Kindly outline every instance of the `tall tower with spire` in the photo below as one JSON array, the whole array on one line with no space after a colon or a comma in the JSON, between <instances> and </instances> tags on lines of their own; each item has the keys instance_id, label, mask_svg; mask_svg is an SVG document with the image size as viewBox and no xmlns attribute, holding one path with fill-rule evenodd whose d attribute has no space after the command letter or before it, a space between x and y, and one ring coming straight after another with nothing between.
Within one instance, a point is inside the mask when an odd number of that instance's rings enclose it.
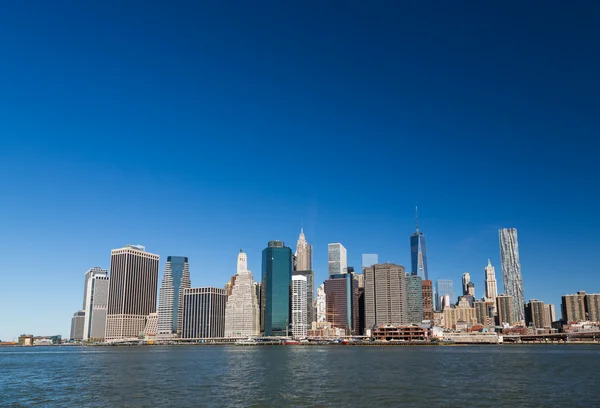
<instances>
[{"instance_id":1,"label":"tall tower with spire","mask_svg":"<svg viewBox=\"0 0 600 408\"><path fill-rule=\"evenodd\" d=\"M295 257L296 255L296 270L303 271L312 270L312 245L307 243L302 227L297 243Z\"/></svg>"},{"instance_id":2,"label":"tall tower with spire","mask_svg":"<svg viewBox=\"0 0 600 408\"><path fill-rule=\"evenodd\" d=\"M411 254L411 274L419 276L424 280L428 280L427 258L426 243L425 235L419 230L418 215L418 208L415 206L416 231L410 236Z\"/></svg>"},{"instance_id":3,"label":"tall tower with spire","mask_svg":"<svg viewBox=\"0 0 600 408\"><path fill-rule=\"evenodd\" d=\"M225 337L252 337L260 335L260 306L258 300L252 275L247 266L247 255L240 249L237 261L237 273L231 289L231 294L228 296L225 311Z\"/></svg>"},{"instance_id":4,"label":"tall tower with spire","mask_svg":"<svg viewBox=\"0 0 600 408\"><path fill-rule=\"evenodd\" d=\"M486 300L493 304L492 308L495 314L496 311L496 299L498 295L496 278L495 275L495 269L492 265L490 259L488 259L488 263L485 269L485 294Z\"/></svg>"}]
</instances>

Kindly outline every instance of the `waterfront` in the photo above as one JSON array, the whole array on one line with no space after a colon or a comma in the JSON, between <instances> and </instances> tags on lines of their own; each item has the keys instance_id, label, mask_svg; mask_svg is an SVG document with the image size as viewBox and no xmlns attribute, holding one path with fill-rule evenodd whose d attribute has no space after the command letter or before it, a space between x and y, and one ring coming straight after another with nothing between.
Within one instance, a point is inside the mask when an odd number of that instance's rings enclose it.
<instances>
[{"instance_id":1,"label":"waterfront","mask_svg":"<svg viewBox=\"0 0 600 408\"><path fill-rule=\"evenodd\" d=\"M37 406L42 407L242 407L293 406L297 407L388 406L440 407L467 406L519 406L526 407L559 406L581 407L599 406L600 398L596 391L597 379L595 374L600 363L600 349L593 345L545 346L507 346L439 347L290 347L181 346L173 347L0 347L0 399L3 407Z\"/></svg>"}]
</instances>

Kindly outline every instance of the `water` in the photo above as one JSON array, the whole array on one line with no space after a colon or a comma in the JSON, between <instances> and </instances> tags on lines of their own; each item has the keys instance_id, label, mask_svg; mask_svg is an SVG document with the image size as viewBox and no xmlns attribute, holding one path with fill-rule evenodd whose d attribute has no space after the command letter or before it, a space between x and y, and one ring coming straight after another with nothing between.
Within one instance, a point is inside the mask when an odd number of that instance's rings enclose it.
<instances>
[{"instance_id":1,"label":"water","mask_svg":"<svg viewBox=\"0 0 600 408\"><path fill-rule=\"evenodd\" d=\"M0 407L303 407L481 407L504 406L533 407L600 407L599 379L600 347L592 345L506 346L437 347L264 346L260 347L221 346L123 347L0 347Z\"/></svg>"}]
</instances>

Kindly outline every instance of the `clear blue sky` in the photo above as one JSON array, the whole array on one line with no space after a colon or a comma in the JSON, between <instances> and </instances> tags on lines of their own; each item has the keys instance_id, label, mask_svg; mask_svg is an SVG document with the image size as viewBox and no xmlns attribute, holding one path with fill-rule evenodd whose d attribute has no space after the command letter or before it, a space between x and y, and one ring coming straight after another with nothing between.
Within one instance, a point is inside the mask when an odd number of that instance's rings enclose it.
<instances>
[{"instance_id":1,"label":"clear blue sky","mask_svg":"<svg viewBox=\"0 0 600 408\"><path fill-rule=\"evenodd\" d=\"M526 299L535 298L558 305L562 294L579 290L600 291L597 256L600 245L600 205L598 157L600 149L600 5L593 1L524 3L518 2L302 2L122 2L6 2L0 15L0 216L0 339L9 340L22 333L68 335L72 313L82 306L83 274L91 266L109 267L110 250L133 242L161 255L161 277L167 255L189 256L193 286L222 286L235 271L238 249L246 250L255 279L260 279L261 251L270 239L279 239L294 247L301 225L313 246L317 283L327 276L326 243L341 242L348 248L349 264L360 267L362 253L380 253L380 260L409 265L409 237L414 229L414 203L419 202L421 229L427 234L430 277L454 279L456 288L463 272L470 271L479 297L483 294L483 269L490 257L501 283L497 227L518 227Z\"/></svg>"}]
</instances>

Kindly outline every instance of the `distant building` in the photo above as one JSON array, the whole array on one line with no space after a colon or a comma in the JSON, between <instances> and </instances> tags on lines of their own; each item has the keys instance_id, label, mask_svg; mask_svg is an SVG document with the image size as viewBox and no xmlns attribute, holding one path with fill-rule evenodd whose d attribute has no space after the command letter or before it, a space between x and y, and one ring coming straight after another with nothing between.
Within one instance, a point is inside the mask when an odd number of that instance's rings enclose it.
<instances>
[{"instance_id":1,"label":"distant building","mask_svg":"<svg viewBox=\"0 0 600 408\"><path fill-rule=\"evenodd\" d=\"M110 340L128 338L137 338L143 331L145 327L147 316L157 311L157 292L159 255L146 252L143 246L130 245L125 247L112 250L111 257L108 304L105 339Z\"/></svg>"},{"instance_id":2,"label":"distant building","mask_svg":"<svg viewBox=\"0 0 600 408\"><path fill-rule=\"evenodd\" d=\"M562 301L561 305L562 311L562 319L564 323L575 322L579 322L588 320L586 317L585 306L585 302L586 292L581 291L576 294L570 295L566 295L562 296Z\"/></svg>"},{"instance_id":3,"label":"distant building","mask_svg":"<svg viewBox=\"0 0 600 408\"><path fill-rule=\"evenodd\" d=\"M314 272L311 270L296 270L292 272L292 276L305 276L307 284L306 285L307 310L307 314L306 316L307 320L306 324L308 328L311 327L313 319L314 287Z\"/></svg>"},{"instance_id":4,"label":"distant building","mask_svg":"<svg viewBox=\"0 0 600 408\"><path fill-rule=\"evenodd\" d=\"M85 311L83 310L75 312L72 318L70 338L71 340L80 341L83 339L85 319Z\"/></svg>"},{"instance_id":5,"label":"distant building","mask_svg":"<svg viewBox=\"0 0 600 408\"><path fill-rule=\"evenodd\" d=\"M159 326L159 312L155 312L151 313L147 316L145 327L143 332L145 339L154 339L157 335L159 330L158 326Z\"/></svg>"},{"instance_id":6,"label":"distant building","mask_svg":"<svg viewBox=\"0 0 600 408\"><path fill-rule=\"evenodd\" d=\"M345 247L340 243L329 243L328 246L328 269L329 275L340 274L347 273L347 251Z\"/></svg>"},{"instance_id":7,"label":"distant building","mask_svg":"<svg viewBox=\"0 0 600 408\"><path fill-rule=\"evenodd\" d=\"M270 241L262 253L262 273L261 320L261 330L265 336L284 336L288 334L288 330L290 323L290 296L292 272L292 253L290 248L286 247L282 241Z\"/></svg>"},{"instance_id":8,"label":"distant building","mask_svg":"<svg viewBox=\"0 0 600 408\"><path fill-rule=\"evenodd\" d=\"M469 294L468 289L468 285L471 281L470 279L470 275L468 272L464 272L462 276L462 289L463 295L467 295Z\"/></svg>"},{"instance_id":9,"label":"distant building","mask_svg":"<svg viewBox=\"0 0 600 408\"><path fill-rule=\"evenodd\" d=\"M296 266L295 270L304 271L312 271L312 245L307 243L303 230L302 228L297 243L295 255L296 257Z\"/></svg>"},{"instance_id":10,"label":"distant building","mask_svg":"<svg viewBox=\"0 0 600 408\"><path fill-rule=\"evenodd\" d=\"M494 304L494 313L496 313L496 298L498 294L497 288L497 284L495 274L495 268L491 264L491 262L488 258L488 264L485 268L485 296L488 300Z\"/></svg>"},{"instance_id":11,"label":"distant building","mask_svg":"<svg viewBox=\"0 0 600 408\"><path fill-rule=\"evenodd\" d=\"M365 289L365 330L372 330L375 326L388 324L397 325L406 325L408 322L408 312L406 292L406 273L403 266L389 263L384 264L377 264L364 269Z\"/></svg>"},{"instance_id":12,"label":"distant building","mask_svg":"<svg viewBox=\"0 0 600 408\"><path fill-rule=\"evenodd\" d=\"M477 323L477 317L475 308L471 307L468 301L461 299L455 308L446 307L444 310L444 320L445 328L452 331L453 329L460 330L464 327L474 327Z\"/></svg>"},{"instance_id":13,"label":"distant building","mask_svg":"<svg viewBox=\"0 0 600 408\"><path fill-rule=\"evenodd\" d=\"M437 293L438 299L439 311L443 311L443 300L444 296L448 295L450 303L454 298L455 300L453 289L453 280L437 280Z\"/></svg>"},{"instance_id":14,"label":"distant building","mask_svg":"<svg viewBox=\"0 0 600 408\"><path fill-rule=\"evenodd\" d=\"M524 313L524 306L525 302L519 253L517 234L517 230L514 228L499 229L499 236L502 268L503 284L505 293L512 297L513 306L512 307L512 312L514 315L510 320L517 322L524 322L525 318Z\"/></svg>"},{"instance_id":15,"label":"distant building","mask_svg":"<svg viewBox=\"0 0 600 408\"><path fill-rule=\"evenodd\" d=\"M422 283L423 281L419 275L410 275L406 277L406 288L408 323L421 323L423 320L423 290Z\"/></svg>"},{"instance_id":16,"label":"distant building","mask_svg":"<svg viewBox=\"0 0 600 408\"><path fill-rule=\"evenodd\" d=\"M189 288L184 290L183 303L183 315L182 338L220 338L224 337L225 327L225 311L227 296L224 289L211 287L201 287L199 288Z\"/></svg>"},{"instance_id":17,"label":"distant building","mask_svg":"<svg viewBox=\"0 0 600 408\"><path fill-rule=\"evenodd\" d=\"M490 326L494 324L493 317L493 310L496 307L490 303L483 300L474 300L474 307L476 311L476 315L477 323L486 326Z\"/></svg>"},{"instance_id":18,"label":"distant building","mask_svg":"<svg viewBox=\"0 0 600 408\"><path fill-rule=\"evenodd\" d=\"M433 305L433 289L431 280L422 280L422 295L423 319L426 320L433 321L434 306Z\"/></svg>"},{"instance_id":19,"label":"distant building","mask_svg":"<svg viewBox=\"0 0 600 408\"><path fill-rule=\"evenodd\" d=\"M526 326L534 326L537 328L550 328L550 324L549 319L546 315L546 312L544 303L538 300L532 299L525 306L525 318Z\"/></svg>"},{"instance_id":20,"label":"distant building","mask_svg":"<svg viewBox=\"0 0 600 408\"><path fill-rule=\"evenodd\" d=\"M514 304L512 296L502 294L497 296L497 306L496 306L499 326L505 324L513 325L515 322L515 315L512 309Z\"/></svg>"},{"instance_id":21,"label":"distant building","mask_svg":"<svg viewBox=\"0 0 600 408\"><path fill-rule=\"evenodd\" d=\"M585 294L585 304L586 310L587 320L593 322L600 322L600 294Z\"/></svg>"},{"instance_id":22,"label":"distant building","mask_svg":"<svg viewBox=\"0 0 600 408\"><path fill-rule=\"evenodd\" d=\"M418 214L416 210L416 232L412 234L410 238L411 254L411 274L415 274L424 280L428 280L427 256L426 241L425 235L419 230L418 218Z\"/></svg>"},{"instance_id":23,"label":"distant building","mask_svg":"<svg viewBox=\"0 0 600 408\"><path fill-rule=\"evenodd\" d=\"M83 330L83 340L103 340L105 335L108 303L109 283L108 270L95 267L88 270L85 275L84 307L85 315L85 320Z\"/></svg>"},{"instance_id":24,"label":"distant building","mask_svg":"<svg viewBox=\"0 0 600 408\"><path fill-rule=\"evenodd\" d=\"M378 254L362 254L362 265L363 269L379 263L378 260Z\"/></svg>"},{"instance_id":25,"label":"distant building","mask_svg":"<svg viewBox=\"0 0 600 408\"><path fill-rule=\"evenodd\" d=\"M467 286L467 295L470 296L474 299L475 299L475 286L473 282L469 282Z\"/></svg>"},{"instance_id":26,"label":"distant building","mask_svg":"<svg viewBox=\"0 0 600 408\"><path fill-rule=\"evenodd\" d=\"M359 326L358 293L358 282L354 277L353 273L331 275L324 283L324 288L326 299L326 321L331 323L333 327L344 329L346 334L358 334Z\"/></svg>"},{"instance_id":27,"label":"distant building","mask_svg":"<svg viewBox=\"0 0 600 408\"><path fill-rule=\"evenodd\" d=\"M545 318L549 323L549 325L544 327L552 327L552 323L556 321L557 321L556 316L555 306L552 304L545 304L544 307Z\"/></svg>"},{"instance_id":28,"label":"distant building","mask_svg":"<svg viewBox=\"0 0 600 408\"><path fill-rule=\"evenodd\" d=\"M322 323L327 321L326 316L326 296L324 286L322 283L317 289L317 295L315 307L316 309L316 322Z\"/></svg>"},{"instance_id":29,"label":"distant building","mask_svg":"<svg viewBox=\"0 0 600 408\"><path fill-rule=\"evenodd\" d=\"M247 255L240 249L237 262L237 274L227 299L225 311L225 337L255 337L260 335L260 309L259 300L257 296L257 290L253 280L252 274L247 267Z\"/></svg>"},{"instance_id":30,"label":"distant building","mask_svg":"<svg viewBox=\"0 0 600 408\"><path fill-rule=\"evenodd\" d=\"M183 294L185 290L191 287L188 258L179 256L168 256L163 276L160 292L158 315L158 333L161 335L181 335L183 320Z\"/></svg>"},{"instance_id":31,"label":"distant building","mask_svg":"<svg viewBox=\"0 0 600 408\"><path fill-rule=\"evenodd\" d=\"M291 302L291 322L292 336L295 338L302 338L306 337L307 329L307 277L300 275L292 275Z\"/></svg>"}]
</instances>

